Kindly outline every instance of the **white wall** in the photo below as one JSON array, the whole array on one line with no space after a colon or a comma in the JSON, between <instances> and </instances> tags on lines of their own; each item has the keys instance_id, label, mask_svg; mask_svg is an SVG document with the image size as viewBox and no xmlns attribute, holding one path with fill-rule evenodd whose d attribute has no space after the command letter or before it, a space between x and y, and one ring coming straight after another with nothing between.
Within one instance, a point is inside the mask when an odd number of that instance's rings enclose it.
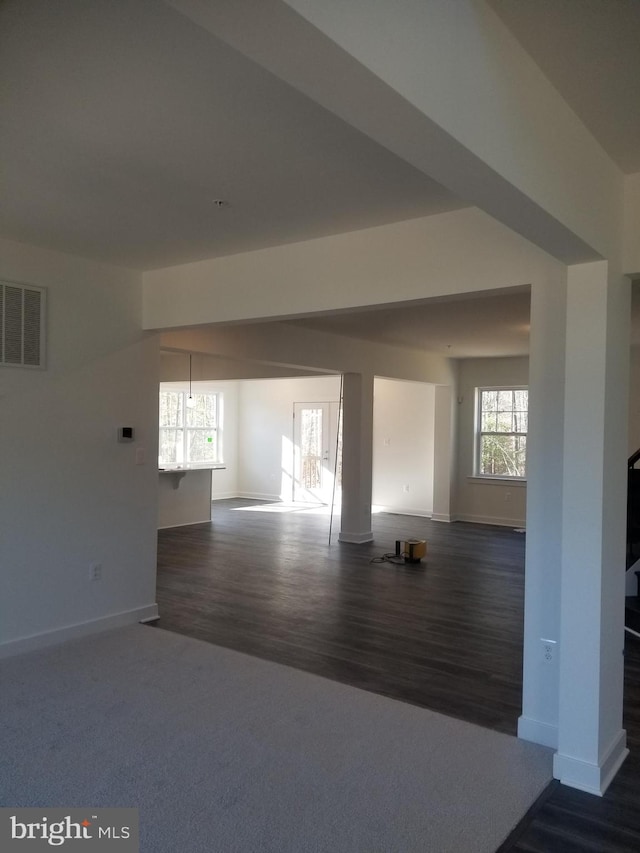
<instances>
[{"instance_id":1,"label":"white wall","mask_svg":"<svg viewBox=\"0 0 640 853\"><path fill-rule=\"evenodd\" d=\"M632 347L630 353L630 384L629 407L629 420L628 453L630 455L640 448L640 347Z\"/></svg>"},{"instance_id":2,"label":"white wall","mask_svg":"<svg viewBox=\"0 0 640 853\"><path fill-rule=\"evenodd\" d=\"M623 273L637 277L640 273L640 173L625 176L624 191L624 224Z\"/></svg>"},{"instance_id":3,"label":"white wall","mask_svg":"<svg viewBox=\"0 0 640 853\"><path fill-rule=\"evenodd\" d=\"M172 328L257 319L276 319L371 305L391 305L450 294L495 290L527 284L547 276L562 265L478 209L468 209L291 244L152 271L144 273L144 328Z\"/></svg>"},{"instance_id":4,"label":"white wall","mask_svg":"<svg viewBox=\"0 0 640 853\"><path fill-rule=\"evenodd\" d=\"M358 373L439 384L452 384L455 380L455 369L452 359L437 353L364 340L281 322L244 324L227 324L196 327L161 333L161 346L185 353L200 353L207 362L238 362L245 369L252 363L264 367L288 370L289 374L311 374ZM240 378L239 374L233 375L219 374L219 378ZM209 374L201 378L214 378ZM245 373L245 378L254 378Z\"/></svg>"},{"instance_id":5,"label":"white wall","mask_svg":"<svg viewBox=\"0 0 640 853\"><path fill-rule=\"evenodd\" d=\"M339 398L339 377L300 377L235 381L193 381L193 388L209 392L222 392L224 400L224 459L226 470L213 473L212 499L237 496L271 500L292 500L292 490L289 476L293 433L292 412L294 402L337 402ZM429 516L433 508L433 453L434 386L424 383L406 382L376 378L374 414L373 503L390 511ZM164 383L162 387L184 389L189 385L183 381ZM407 483L410 492L403 492Z\"/></svg>"},{"instance_id":6,"label":"white wall","mask_svg":"<svg viewBox=\"0 0 640 853\"><path fill-rule=\"evenodd\" d=\"M373 504L390 511L418 515L430 516L433 510L434 419L435 387L426 383L404 382L376 377L374 385L373 463Z\"/></svg>"},{"instance_id":7,"label":"white wall","mask_svg":"<svg viewBox=\"0 0 640 853\"><path fill-rule=\"evenodd\" d=\"M185 381L189 374L189 352L192 356L192 377L194 381L224 381L246 379L273 378L287 378L298 375L309 376L309 370L301 371L291 367L279 367L264 362L250 361L222 356L207 355L190 349L170 350L163 348L161 352L161 381Z\"/></svg>"},{"instance_id":8,"label":"white wall","mask_svg":"<svg viewBox=\"0 0 640 853\"><path fill-rule=\"evenodd\" d=\"M0 642L7 653L62 636L99 625L138 620L155 613L157 476L158 338L141 333L141 287L139 274L12 242L0 240L0 278L48 287L48 361L46 370L0 368L0 441L2 476L0 488ZM117 426L134 426L136 434L135 444L120 444L116 442ZM102 581L90 582L90 563L102 564ZM135 465L136 450L145 451L146 463Z\"/></svg>"},{"instance_id":9,"label":"white wall","mask_svg":"<svg viewBox=\"0 0 640 853\"><path fill-rule=\"evenodd\" d=\"M475 388L485 386L528 385L528 358L487 358L459 360L458 409L458 434L457 449L458 457L455 513L456 519L518 527L524 526L526 511L526 485L521 482L501 482L482 480L473 477L474 470Z\"/></svg>"},{"instance_id":10,"label":"white wall","mask_svg":"<svg viewBox=\"0 0 640 853\"><path fill-rule=\"evenodd\" d=\"M373 502L391 511L430 516L433 506L433 441L434 387L423 383L400 382L377 378L375 382L374 427ZM292 412L294 402L338 402L340 377L249 380L238 383L239 401L239 436L238 495L259 499L288 501L292 499L291 473L293 428ZM405 484L411 486L408 494L402 490Z\"/></svg>"},{"instance_id":11,"label":"white wall","mask_svg":"<svg viewBox=\"0 0 640 853\"><path fill-rule=\"evenodd\" d=\"M331 402L339 400L340 377L276 379L246 381L239 383L239 470L238 483L240 496L268 500L292 500L293 402Z\"/></svg>"}]
</instances>

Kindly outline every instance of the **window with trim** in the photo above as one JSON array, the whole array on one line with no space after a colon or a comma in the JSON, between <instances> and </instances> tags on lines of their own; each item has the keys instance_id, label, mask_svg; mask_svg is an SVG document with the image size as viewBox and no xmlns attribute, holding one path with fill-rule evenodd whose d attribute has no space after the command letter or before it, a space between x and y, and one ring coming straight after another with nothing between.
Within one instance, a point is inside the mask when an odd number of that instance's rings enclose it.
<instances>
[{"instance_id":1,"label":"window with trim","mask_svg":"<svg viewBox=\"0 0 640 853\"><path fill-rule=\"evenodd\" d=\"M221 422L222 406L222 395L218 393L195 393L191 395L185 391L160 391L159 400L159 466L190 464L219 464L222 460Z\"/></svg>"},{"instance_id":2,"label":"window with trim","mask_svg":"<svg viewBox=\"0 0 640 853\"><path fill-rule=\"evenodd\" d=\"M477 416L476 429L476 457L475 476L522 479L526 477L526 457L528 422L528 389L524 387L493 387L489 388L477 388L476 407Z\"/></svg>"}]
</instances>

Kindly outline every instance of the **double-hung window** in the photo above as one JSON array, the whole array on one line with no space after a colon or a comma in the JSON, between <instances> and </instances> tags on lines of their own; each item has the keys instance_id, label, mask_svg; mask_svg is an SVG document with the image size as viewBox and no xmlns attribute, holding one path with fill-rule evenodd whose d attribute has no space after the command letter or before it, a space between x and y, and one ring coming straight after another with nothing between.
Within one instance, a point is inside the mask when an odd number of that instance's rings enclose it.
<instances>
[{"instance_id":1,"label":"double-hung window","mask_svg":"<svg viewBox=\"0 0 640 853\"><path fill-rule=\"evenodd\" d=\"M475 472L476 476L522 479L526 477L526 456L528 421L528 390L524 387L477 388L476 407L476 435Z\"/></svg>"},{"instance_id":2,"label":"double-hung window","mask_svg":"<svg viewBox=\"0 0 640 853\"><path fill-rule=\"evenodd\" d=\"M191 397L187 391L166 391L162 390L159 397L160 426L159 431L159 466L190 464L216 464L222 461L221 455L222 449L220 424L222 406L221 393L194 393Z\"/></svg>"}]
</instances>

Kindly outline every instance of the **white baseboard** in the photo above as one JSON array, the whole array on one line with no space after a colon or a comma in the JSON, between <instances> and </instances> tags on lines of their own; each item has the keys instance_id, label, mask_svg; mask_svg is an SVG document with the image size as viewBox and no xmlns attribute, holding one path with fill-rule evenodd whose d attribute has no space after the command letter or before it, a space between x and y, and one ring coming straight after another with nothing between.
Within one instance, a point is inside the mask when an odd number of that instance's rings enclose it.
<instances>
[{"instance_id":1,"label":"white baseboard","mask_svg":"<svg viewBox=\"0 0 640 853\"><path fill-rule=\"evenodd\" d=\"M413 516L427 518L433 517L431 511L426 510L383 505L375 504L374 508L376 511L406 516Z\"/></svg>"},{"instance_id":2,"label":"white baseboard","mask_svg":"<svg viewBox=\"0 0 640 853\"><path fill-rule=\"evenodd\" d=\"M253 492L237 492L233 497L245 499L257 500L273 502L281 502L282 500L281 495L276 495Z\"/></svg>"},{"instance_id":3,"label":"white baseboard","mask_svg":"<svg viewBox=\"0 0 640 853\"><path fill-rule=\"evenodd\" d=\"M374 541L372 530L368 532L359 534L346 532L340 532L338 538L340 542L355 544L363 544Z\"/></svg>"},{"instance_id":4,"label":"white baseboard","mask_svg":"<svg viewBox=\"0 0 640 853\"><path fill-rule=\"evenodd\" d=\"M475 523L509 527L521 529L525 529L525 523L524 519L473 515L457 514L452 520Z\"/></svg>"},{"instance_id":5,"label":"white baseboard","mask_svg":"<svg viewBox=\"0 0 640 853\"><path fill-rule=\"evenodd\" d=\"M238 493L235 490L230 492L217 492L214 494L212 494L212 502L220 500L227 500L239 497Z\"/></svg>"},{"instance_id":6,"label":"white baseboard","mask_svg":"<svg viewBox=\"0 0 640 853\"><path fill-rule=\"evenodd\" d=\"M158 527L157 530L163 530L186 526L191 526L195 524L205 524L211 522L211 517L177 524L163 525Z\"/></svg>"},{"instance_id":7,"label":"white baseboard","mask_svg":"<svg viewBox=\"0 0 640 853\"><path fill-rule=\"evenodd\" d=\"M626 744L626 731L622 729L613 740L612 744L598 764L588 762L560 753L556 753L553 758L553 772L554 778L559 779L563 784L602 797L629 753Z\"/></svg>"},{"instance_id":8,"label":"white baseboard","mask_svg":"<svg viewBox=\"0 0 640 853\"><path fill-rule=\"evenodd\" d=\"M451 523L453 519L451 515L447 513L432 513L431 518L434 521L442 522Z\"/></svg>"},{"instance_id":9,"label":"white baseboard","mask_svg":"<svg viewBox=\"0 0 640 853\"><path fill-rule=\"evenodd\" d=\"M141 622L147 622L158 618L158 605L154 604L128 611L122 612L105 617L37 634L0 644L0 659L23 653L33 651L63 642L111 629Z\"/></svg>"},{"instance_id":10,"label":"white baseboard","mask_svg":"<svg viewBox=\"0 0 640 853\"><path fill-rule=\"evenodd\" d=\"M545 746L557 749L558 743L558 732L557 725L553 725L536 720L523 715L518 718L518 729L517 733L519 738L525 740Z\"/></svg>"}]
</instances>

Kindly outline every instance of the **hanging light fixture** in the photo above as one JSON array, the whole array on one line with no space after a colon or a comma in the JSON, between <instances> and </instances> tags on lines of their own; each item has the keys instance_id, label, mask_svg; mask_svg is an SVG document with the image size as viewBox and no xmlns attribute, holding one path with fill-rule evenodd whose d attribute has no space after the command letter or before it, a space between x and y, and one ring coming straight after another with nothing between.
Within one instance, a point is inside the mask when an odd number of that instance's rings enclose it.
<instances>
[{"instance_id":1,"label":"hanging light fixture","mask_svg":"<svg viewBox=\"0 0 640 853\"><path fill-rule=\"evenodd\" d=\"M186 404L188 408L193 408L196 406L196 402L192 394L192 355L190 352L189 357L189 394L187 399Z\"/></svg>"}]
</instances>

